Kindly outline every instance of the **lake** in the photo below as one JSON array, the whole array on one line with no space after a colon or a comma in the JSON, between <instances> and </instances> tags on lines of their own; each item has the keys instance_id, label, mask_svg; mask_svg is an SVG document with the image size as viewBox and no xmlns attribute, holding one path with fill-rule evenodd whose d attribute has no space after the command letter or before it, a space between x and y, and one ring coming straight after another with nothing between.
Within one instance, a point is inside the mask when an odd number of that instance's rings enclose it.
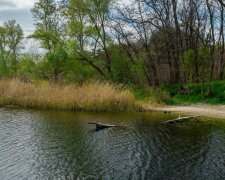
<instances>
[{"instance_id":1,"label":"lake","mask_svg":"<svg viewBox=\"0 0 225 180\"><path fill-rule=\"evenodd\" d=\"M36 110L35 110L12 109L0 108L0 180L27 179L107 179L217 179L225 179L225 120L218 120L202 118L202 122L195 121L178 125L167 125L160 122L179 117L175 114L168 114L152 112L140 113L103 113ZM94 125L89 125L88 121L95 121L123 126L96 131Z\"/></svg>"}]
</instances>

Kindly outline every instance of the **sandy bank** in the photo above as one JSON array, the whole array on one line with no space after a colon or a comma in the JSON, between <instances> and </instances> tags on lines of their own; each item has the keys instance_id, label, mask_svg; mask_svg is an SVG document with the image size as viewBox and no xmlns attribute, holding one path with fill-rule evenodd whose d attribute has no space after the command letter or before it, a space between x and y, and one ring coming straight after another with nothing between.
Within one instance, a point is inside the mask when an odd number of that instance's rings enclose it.
<instances>
[{"instance_id":1,"label":"sandy bank","mask_svg":"<svg viewBox=\"0 0 225 180\"><path fill-rule=\"evenodd\" d=\"M156 107L147 107L149 111L150 110L167 112L172 112L184 114L195 115L201 115L214 118L218 118L225 119L225 105L205 105L199 104L199 105L181 106L174 106Z\"/></svg>"}]
</instances>

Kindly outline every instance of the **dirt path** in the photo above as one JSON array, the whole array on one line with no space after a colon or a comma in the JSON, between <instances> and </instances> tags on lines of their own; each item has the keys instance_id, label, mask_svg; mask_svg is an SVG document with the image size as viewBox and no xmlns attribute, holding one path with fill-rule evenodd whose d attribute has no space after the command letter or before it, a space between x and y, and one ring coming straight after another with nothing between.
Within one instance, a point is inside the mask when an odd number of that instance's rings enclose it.
<instances>
[{"instance_id":1,"label":"dirt path","mask_svg":"<svg viewBox=\"0 0 225 180\"><path fill-rule=\"evenodd\" d=\"M191 105L189 106L174 106L156 107L148 107L149 110L169 112L173 112L186 114L195 115L201 115L209 117L218 118L220 118L225 119L225 105Z\"/></svg>"}]
</instances>

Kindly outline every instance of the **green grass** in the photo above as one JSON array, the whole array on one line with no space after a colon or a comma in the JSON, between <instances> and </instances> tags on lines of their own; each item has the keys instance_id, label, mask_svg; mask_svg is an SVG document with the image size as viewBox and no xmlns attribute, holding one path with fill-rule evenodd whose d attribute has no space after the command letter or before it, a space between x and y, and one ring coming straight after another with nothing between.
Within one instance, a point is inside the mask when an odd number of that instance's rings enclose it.
<instances>
[{"instance_id":1,"label":"green grass","mask_svg":"<svg viewBox=\"0 0 225 180\"><path fill-rule=\"evenodd\" d=\"M152 87L143 87L134 86L130 87L131 91L133 94L136 100L141 101L145 103L158 105L160 104L164 104L169 98L169 97L168 93L160 88Z\"/></svg>"},{"instance_id":2,"label":"green grass","mask_svg":"<svg viewBox=\"0 0 225 180\"><path fill-rule=\"evenodd\" d=\"M189 87L189 94L187 93L181 93L180 90L180 86L178 85L166 85L162 86L162 90L163 89L169 93L171 98L167 99L166 103L169 104L193 104L198 103L217 104L225 104L225 81L215 81L211 83L211 92L209 95L208 90L208 85L206 82L205 87L205 91L203 97L201 94L201 84L190 84ZM182 86L187 88L187 86L183 85Z\"/></svg>"}]
</instances>

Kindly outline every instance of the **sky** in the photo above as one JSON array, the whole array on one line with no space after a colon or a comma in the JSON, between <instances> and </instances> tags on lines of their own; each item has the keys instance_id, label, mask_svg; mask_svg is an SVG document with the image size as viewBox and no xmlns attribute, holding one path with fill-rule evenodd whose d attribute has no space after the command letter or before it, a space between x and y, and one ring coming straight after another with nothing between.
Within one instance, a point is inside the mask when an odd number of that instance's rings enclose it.
<instances>
[{"instance_id":1,"label":"sky","mask_svg":"<svg viewBox=\"0 0 225 180\"><path fill-rule=\"evenodd\" d=\"M8 20L16 20L22 27L24 31L25 36L30 35L34 30L32 15L30 11L30 9L34 4L37 0L0 0L0 23L2 26L2 23Z\"/></svg>"}]
</instances>

